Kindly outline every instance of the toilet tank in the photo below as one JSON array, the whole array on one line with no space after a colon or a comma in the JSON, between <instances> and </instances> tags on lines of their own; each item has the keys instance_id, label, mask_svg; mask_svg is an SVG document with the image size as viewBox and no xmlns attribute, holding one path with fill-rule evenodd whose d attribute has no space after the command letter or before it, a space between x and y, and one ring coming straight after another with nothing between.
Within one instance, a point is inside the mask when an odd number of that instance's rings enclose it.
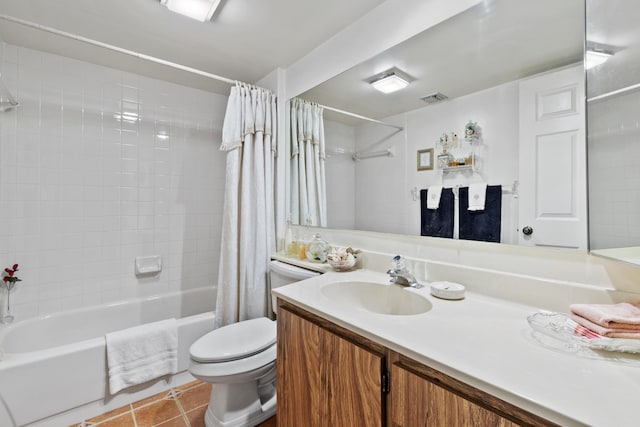
<instances>
[{"instance_id":1,"label":"toilet tank","mask_svg":"<svg viewBox=\"0 0 640 427\"><path fill-rule=\"evenodd\" d=\"M300 281L321 274L318 272L314 271L275 260L271 260L269 266L269 270L271 289L273 289ZM276 298L272 296L273 311L276 312Z\"/></svg>"}]
</instances>

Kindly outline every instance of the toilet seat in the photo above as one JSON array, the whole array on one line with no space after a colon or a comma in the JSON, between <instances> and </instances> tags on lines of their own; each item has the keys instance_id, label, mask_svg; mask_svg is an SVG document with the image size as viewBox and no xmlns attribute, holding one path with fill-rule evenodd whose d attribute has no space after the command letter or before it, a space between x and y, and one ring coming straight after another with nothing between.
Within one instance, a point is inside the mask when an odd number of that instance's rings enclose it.
<instances>
[{"instance_id":1,"label":"toilet seat","mask_svg":"<svg viewBox=\"0 0 640 427\"><path fill-rule=\"evenodd\" d=\"M275 367L276 355L276 344L263 351L248 357L231 361L218 363L203 363L192 360L189 363L189 372L195 377L205 382L218 383L238 383L257 379L263 376Z\"/></svg>"},{"instance_id":2,"label":"toilet seat","mask_svg":"<svg viewBox=\"0 0 640 427\"><path fill-rule=\"evenodd\" d=\"M276 322L264 317L256 319L248 320L225 326L210 332L196 341L190 348L191 357L189 371L197 378L207 382L239 383L249 380L255 380L267 374L275 367L276 353Z\"/></svg>"},{"instance_id":3,"label":"toilet seat","mask_svg":"<svg viewBox=\"0 0 640 427\"><path fill-rule=\"evenodd\" d=\"M276 343L276 322L265 317L243 321L225 326L208 333L193 343L190 349L191 360L202 363L216 363L233 361L246 358L264 351Z\"/></svg>"}]
</instances>

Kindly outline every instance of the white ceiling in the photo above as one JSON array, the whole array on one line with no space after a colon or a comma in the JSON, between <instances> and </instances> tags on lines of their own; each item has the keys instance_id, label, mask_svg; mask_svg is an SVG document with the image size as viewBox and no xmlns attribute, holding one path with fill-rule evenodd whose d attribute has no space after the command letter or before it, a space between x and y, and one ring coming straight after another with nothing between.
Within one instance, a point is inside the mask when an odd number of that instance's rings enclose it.
<instances>
[{"instance_id":1,"label":"white ceiling","mask_svg":"<svg viewBox=\"0 0 640 427\"><path fill-rule=\"evenodd\" d=\"M203 23L172 13L155 0L0 0L0 13L152 56L229 78L254 83L278 67L285 68L385 0L223 0L212 21ZM6 42L62 55L224 94L228 94L229 86L209 79L170 69L165 67L6 21L0 19L0 38Z\"/></svg>"},{"instance_id":2,"label":"white ceiling","mask_svg":"<svg viewBox=\"0 0 640 427\"><path fill-rule=\"evenodd\" d=\"M480 4L333 78L299 96L319 103L379 119L426 106L420 98L434 92L441 92L453 98L581 60L584 41L584 0L483 0ZM0 15L7 15L229 78L255 83L277 68L286 68L386 0L223 0L212 21L203 23L172 13L155 0L0 0ZM230 85L23 26L0 19L0 38L9 43L41 50L227 95ZM599 31L601 21L618 22L635 22L640 6L627 0L589 0L589 42L612 46L617 54L607 65L589 71L591 77L595 72L612 76L588 87L590 96L635 83L639 67L638 31ZM407 89L390 95L379 94L366 83L367 78L393 66L398 67L415 79ZM362 124L326 111L326 118L353 124ZM620 28L635 28L630 24Z\"/></svg>"}]
</instances>

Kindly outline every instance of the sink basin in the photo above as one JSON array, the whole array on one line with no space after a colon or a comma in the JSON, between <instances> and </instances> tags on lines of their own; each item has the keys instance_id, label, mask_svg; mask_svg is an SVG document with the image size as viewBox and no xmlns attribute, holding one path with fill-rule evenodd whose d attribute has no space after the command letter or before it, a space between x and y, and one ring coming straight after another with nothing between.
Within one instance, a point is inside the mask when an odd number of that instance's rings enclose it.
<instances>
[{"instance_id":1,"label":"sink basin","mask_svg":"<svg viewBox=\"0 0 640 427\"><path fill-rule=\"evenodd\" d=\"M424 313L430 310L432 306L429 300L422 296L413 292L407 288L399 285L389 284L379 284L367 282L338 282L325 285L321 291L324 296L340 304L346 304L352 307L361 309L375 313L389 315L414 315Z\"/></svg>"}]
</instances>

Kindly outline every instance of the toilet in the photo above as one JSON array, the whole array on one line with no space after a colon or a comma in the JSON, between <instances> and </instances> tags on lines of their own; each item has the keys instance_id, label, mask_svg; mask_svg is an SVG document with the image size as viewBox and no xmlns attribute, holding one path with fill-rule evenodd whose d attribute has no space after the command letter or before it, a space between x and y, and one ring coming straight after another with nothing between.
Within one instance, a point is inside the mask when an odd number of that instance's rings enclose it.
<instances>
[{"instance_id":1,"label":"toilet","mask_svg":"<svg viewBox=\"0 0 640 427\"><path fill-rule=\"evenodd\" d=\"M254 426L274 415L276 411L276 322L266 317L243 321L222 327L206 334L194 342L190 349L190 359L189 371L197 379L212 384L211 397L205 415L205 426L210 427L237 427ZM319 274L320 273L272 260L269 267L271 289L299 281ZM276 310L275 297L272 300L274 311Z\"/></svg>"}]
</instances>

